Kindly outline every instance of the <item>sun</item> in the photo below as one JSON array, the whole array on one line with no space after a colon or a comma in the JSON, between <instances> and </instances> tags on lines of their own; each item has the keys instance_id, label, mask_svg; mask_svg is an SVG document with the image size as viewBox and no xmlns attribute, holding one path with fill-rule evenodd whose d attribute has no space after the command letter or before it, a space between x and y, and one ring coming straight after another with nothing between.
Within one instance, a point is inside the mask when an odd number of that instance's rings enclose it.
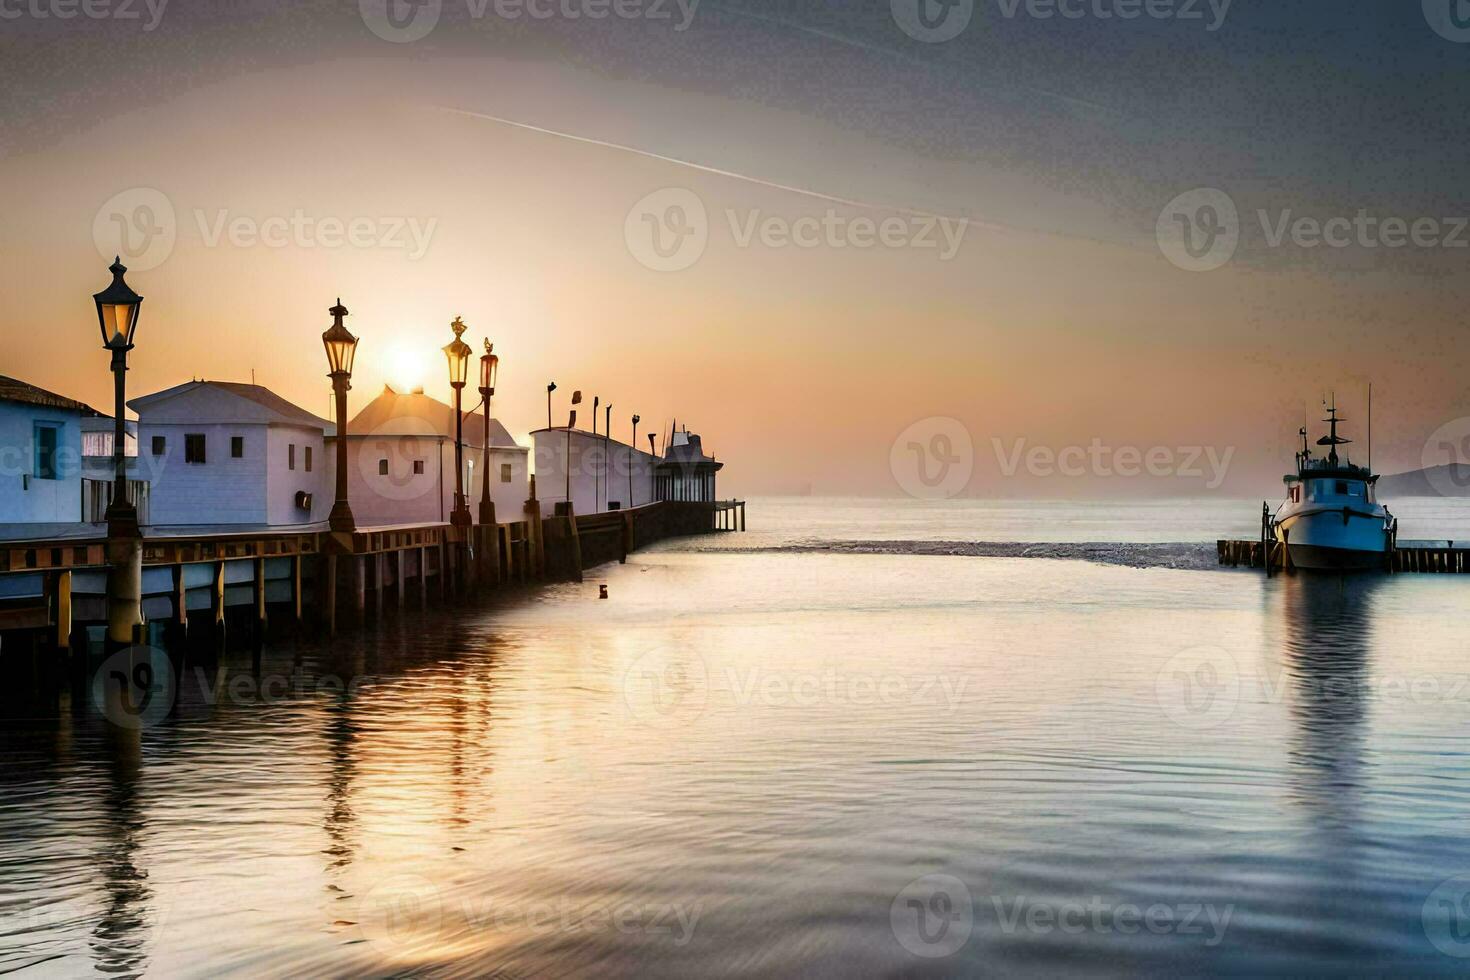
<instances>
[{"instance_id":1,"label":"sun","mask_svg":"<svg viewBox=\"0 0 1470 980\"><path fill-rule=\"evenodd\" d=\"M389 375L389 381L393 388L400 392L409 392L423 385L425 376L425 362L421 352L405 344L398 344L391 352Z\"/></svg>"}]
</instances>

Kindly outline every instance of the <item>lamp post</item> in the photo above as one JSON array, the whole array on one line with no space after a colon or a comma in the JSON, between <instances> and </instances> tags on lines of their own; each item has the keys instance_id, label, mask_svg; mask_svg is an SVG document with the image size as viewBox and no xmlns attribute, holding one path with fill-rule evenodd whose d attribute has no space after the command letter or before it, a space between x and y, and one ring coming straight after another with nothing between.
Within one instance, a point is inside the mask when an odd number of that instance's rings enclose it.
<instances>
[{"instance_id":1,"label":"lamp post","mask_svg":"<svg viewBox=\"0 0 1470 980\"><path fill-rule=\"evenodd\" d=\"M482 569L488 581L497 582L499 578L499 545L496 513L490 490L490 449L491 400L496 387L498 371L498 358L493 352L493 346L487 337L483 339L485 352L480 358L480 381L479 388L483 401L484 429L482 439L482 494L479 506L479 517L481 541L482 546L480 551Z\"/></svg>"},{"instance_id":2,"label":"lamp post","mask_svg":"<svg viewBox=\"0 0 1470 980\"><path fill-rule=\"evenodd\" d=\"M636 413L631 417L632 425L632 438L630 444L630 451L628 455L628 479L629 491L628 508L632 507L634 503L633 494L633 482L634 456L636 452L636 443L637 427L641 417Z\"/></svg>"},{"instance_id":3,"label":"lamp post","mask_svg":"<svg viewBox=\"0 0 1470 980\"><path fill-rule=\"evenodd\" d=\"M650 445L649 453L653 459L651 486L651 500L657 499L657 467L658 463L656 451L656 433L648 433L647 437Z\"/></svg>"},{"instance_id":4,"label":"lamp post","mask_svg":"<svg viewBox=\"0 0 1470 980\"><path fill-rule=\"evenodd\" d=\"M106 585L108 608L107 646L112 650L120 650L134 643L136 628L142 624L142 539L135 506L128 498L126 468L125 378L128 352L132 350L143 298L126 285L120 255L109 268L114 280L108 287L94 296L103 346L111 355L111 370L114 375L114 472L112 496L106 512L108 568Z\"/></svg>"},{"instance_id":5,"label":"lamp post","mask_svg":"<svg viewBox=\"0 0 1470 980\"><path fill-rule=\"evenodd\" d=\"M594 491L593 512L596 513L600 507L601 497L600 472L594 467ZM594 440L597 434L597 428L596 424L600 401L600 396L594 395L594 402L592 420L592 433Z\"/></svg>"},{"instance_id":6,"label":"lamp post","mask_svg":"<svg viewBox=\"0 0 1470 980\"><path fill-rule=\"evenodd\" d=\"M547 405L548 417L547 427L549 430L552 426L552 394L557 388L556 382L552 381L547 386Z\"/></svg>"},{"instance_id":7,"label":"lamp post","mask_svg":"<svg viewBox=\"0 0 1470 980\"><path fill-rule=\"evenodd\" d=\"M498 357L492 352L493 346L489 340L484 338L485 353L480 358L480 390L484 408L484 431L482 443L482 497L479 508L480 513L479 520L482 525L490 526L496 523L494 506L490 493L489 439L491 415L491 398L494 394L498 372Z\"/></svg>"},{"instance_id":8,"label":"lamp post","mask_svg":"<svg viewBox=\"0 0 1470 980\"><path fill-rule=\"evenodd\" d=\"M570 490L570 439L572 430L575 426L576 420L576 411L574 407L570 412L565 442L565 462L564 469L566 480L566 490L565 499L569 514L571 513L572 501ZM571 405L578 405L581 401L581 390L575 390L571 399Z\"/></svg>"},{"instance_id":9,"label":"lamp post","mask_svg":"<svg viewBox=\"0 0 1470 980\"><path fill-rule=\"evenodd\" d=\"M329 527L332 532L350 534L355 530L355 522L348 499L347 460L347 398L358 339L345 327L343 320L349 313L338 298L336 305L328 310L335 320L322 337L329 364L329 373L335 398L336 448L335 473L335 500L329 516Z\"/></svg>"},{"instance_id":10,"label":"lamp post","mask_svg":"<svg viewBox=\"0 0 1470 980\"><path fill-rule=\"evenodd\" d=\"M602 480L605 500L610 503L610 465L609 454L610 418L613 405L609 403L605 409L604 441L603 466L603 476Z\"/></svg>"},{"instance_id":11,"label":"lamp post","mask_svg":"<svg viewBox=\"0 0 1470 980\"><path fill-rule=\"evenodd\" d=\"M451 526L468 527L473 523L468 509L464 489L462 392L466 382L468 360L473 350L460 338L467 328L459 316L450 324L455 336L453 341L443 348L448 364L450 384L454 391L455 443L455 482L454 501L450 519Z\"/></svg>"}]
</instances>

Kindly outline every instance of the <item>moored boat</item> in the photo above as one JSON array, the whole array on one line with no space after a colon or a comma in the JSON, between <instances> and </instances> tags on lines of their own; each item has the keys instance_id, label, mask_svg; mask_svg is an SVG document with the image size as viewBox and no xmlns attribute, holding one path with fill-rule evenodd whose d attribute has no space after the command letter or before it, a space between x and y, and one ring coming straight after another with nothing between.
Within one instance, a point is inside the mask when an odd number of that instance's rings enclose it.
<instances>
[{"instance_id":1,"label":"moored boat","mask_svg":"<svg viewBox=\"0 0 1470 980\"><path fill-rule=\"evenodd\" d=\"M1316 445L1328 448L1325 457L1314 456L1308 444L1306 428L1301 429L1302 449L1296 454L1297 474L1285 476L1288 495L1271 520L1275 539L1286 547L1291 563L1297 568L1324 570L1356 570L1384 568L1393 547L1394 518L1376 498L1377 477L1369 467L1354 465L1349 458L1339 456L1338 447L1352 442L1338 435L1338 425L1345 420L1337 417L1335 404L1328 409L1329 434L1319 439Z\"/></svg>"}]
</instances>

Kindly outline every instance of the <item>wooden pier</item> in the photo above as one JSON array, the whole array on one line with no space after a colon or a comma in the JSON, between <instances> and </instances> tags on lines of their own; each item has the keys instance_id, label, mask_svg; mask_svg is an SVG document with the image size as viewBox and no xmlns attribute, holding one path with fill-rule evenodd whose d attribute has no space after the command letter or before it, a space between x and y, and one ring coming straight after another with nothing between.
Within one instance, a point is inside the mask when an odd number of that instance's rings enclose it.
<instances>
[{"instance_id":1,"label":"wooden pier","mask_svg":"<svg viewBox=\"0 0 1470 980\"><path fill-rule=\"evenodd\" d=\"M1470 570L1470 546L1457 546L1453 540L1398 540L1391 551L1386 554L1383 571L1394 573L1465 573ZM1260 568L1270 573L1294 571L1288 553L1281 543L1273 540L1219 539L1217 543L1218 562L1221 566Z\"/></svg>"},{"instance_id":2,"label":"wooden pier","mask_svg":"<svg viewBox=\"0 0 1470 980\"><path fill-rule=\"evenodd\" d=\"M662 501L627 510L583 515L541 516L539 501L527 501L525 520L464 528L441 524L360 528L350 534L335 534L324 528L235 531L222 527L179 530L144 537L141 600L143 621L134 641L158 646L223 649L231 637L258 644L269 627L309 628L331 636L343 625L358 625L407 606L468 603L499 588L550 580L580 580L583 570L610 561L625 561L629 553L673 536L744 529L744 501ZM0 655L20 646L59 652L99 649L107 620L105 532L98 526L78 525L44 539L0 541Z\"/></svg>"}]
</instances>

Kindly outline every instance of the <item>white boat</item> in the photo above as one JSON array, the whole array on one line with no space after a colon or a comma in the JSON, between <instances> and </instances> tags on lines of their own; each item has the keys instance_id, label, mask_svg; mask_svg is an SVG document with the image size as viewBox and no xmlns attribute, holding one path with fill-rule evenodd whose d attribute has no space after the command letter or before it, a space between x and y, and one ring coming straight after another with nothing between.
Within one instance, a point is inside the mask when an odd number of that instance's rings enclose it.
<instances>
[{"instance_id":1,"label":"white boat","mask_svg":"<svg viewBox=\"0 0 1470 980\"><path fill-rule=\"evenodd\" d=\"M1338 436L1339 422L1334 405L1328 408L1330 432L1316 443L1329 449L1325 457L1315 457L1307 443L1307 429L1301 429L1302 449L1296 454L1297 474L1285 476L1288 496L1271 519L1272 534L1286 549L1291 563L1296 568L1326 570L1359 570L1385 567L1394 546L1397 523L1386 507L1376 501L1377 476L1367 467L1355 465L1348 459L1339 457L1337 447L1351 442Z\"/></svg>"}]
</instances>

